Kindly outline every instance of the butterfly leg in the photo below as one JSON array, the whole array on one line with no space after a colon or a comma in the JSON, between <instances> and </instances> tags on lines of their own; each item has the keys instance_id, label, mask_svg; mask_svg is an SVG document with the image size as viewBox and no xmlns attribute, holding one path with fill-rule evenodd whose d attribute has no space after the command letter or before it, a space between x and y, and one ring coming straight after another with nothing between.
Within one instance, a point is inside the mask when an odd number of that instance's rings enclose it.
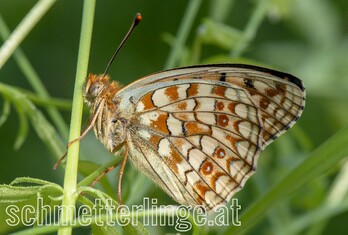
<instances>
[{"instance_id":1,"label":"butterfly leg","mask_svg":"<svg viewBox=\"0 0 348 235\"><path fill-rule=\"evenodd\" d=\"M90 124L89 125L83 132L79 137L71 141L67 144L67 148L68 148L74 143L78 141L79 141L84 138L87 134L93 127L96 121L99 114L104 107L105 100L103 99L100 104L92 119Z\"/></svg>"},{"instance_id":2,"label":"butterfly leg","mask_svg":"<svg viewBox=\"0 0 348 235\"><path fill-rule=\"evenodd\" d=\"M115 168L121 163L119 162L117 162L117 163L109 167L96 178L90 185L90 187L92 187L105 175L109 172L113 170Z\"/></svg>"},{"instance_id":3,"label":"butterfly leg","mask_svg":"<svg viewBox=\"0 0 348 235\"><path fill-rule=\"evenodd\" d=\"M123 174L127 160L128 156L128 146L126 143L125 148L126 146L125 150L124 157L122 161L122 163L119 174L118 189L118 200L120 205L122 205L122 195L121 190L122 180Z\"/></svg>"},{"instance_id":4,"label":"butterfly leg","mask_svg":"<svg viewBox=\"0 0 348 235\"><path fill-rule=\"evenodd\" d=\"M105 175L109 172L113 170L115 168L121 163L119 162L117 162L117 163L109 167L103 172L91 183L90 187L92 187ZM113 153L120 149L124 144L124 142L115 147L113 151L112 151Z\"/></svg>"},{"instance_id":5,"label":"butterfly leg","mask_svg":"<svg viewBox=\"0 0 348 235\"><path fill-rule=\"evenodd\" d=\"M53 169L55 170L64 159L67 155L67 151L70 146L74 143L78 141L79 141L84 138L87 134L93 127L95 123L100 112L104 106L104 101L105 103L104 99L99 106L89 125L83 132L79 137L71 141L67 144L65 153L64 154L54 165Z\"/></svg>"}]
</instances>

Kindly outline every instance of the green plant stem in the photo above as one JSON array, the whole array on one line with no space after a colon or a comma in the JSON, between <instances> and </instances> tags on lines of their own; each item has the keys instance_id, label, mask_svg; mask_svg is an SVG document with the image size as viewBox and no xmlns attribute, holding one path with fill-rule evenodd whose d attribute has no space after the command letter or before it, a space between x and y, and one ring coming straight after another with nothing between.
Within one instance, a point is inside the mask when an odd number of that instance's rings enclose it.
<instances>
[{"instance_id":1,"label":"green plant stem","mask_svg":"<svg viewBox=\"0 0 348 235\"><path fill-rule=\"evenodd\" d=\"M50 97L48 98L41 97L31 92L29 92L26 90L18 89L21 90L35 105L45 107L48 109L50 108L48 107L53 107L57 110L58 109L62 110L71 111L72 105L71 100ZM59 113L59 115L61 119L61 115ZM66 125L65 122L64 125Z\"/></svg>"},{"instance_id":2,"label":"green plant stem","mask_svg":"<svg viewBox=\"0 0 348 235\"><path fill-rule=\"evenodd\" d=\"M296 168L289 172L289 174L272 188L269 192L253 205L242 215L241 220L242 226L236 227L231 227L223 234L240 234L244 233L251 228L264 217L265 212L276 203L309 181L314 180L319 176L339 162L348 155L348 127L346 127L324 143L314 151Z\"/></svg>"},{"instance_id":3,"label":"green plant stem","mask_svg":"<svg viewBox=\"0 0 348 235\"><path fill-rule=\"evenodd\" d=\"M13 53L19 45L32 29L39 21L47 11L48 11L55 1L56 0L40 0L30 11L24 18L8 39L2 46L0 49L0 70L2 67Z\"/></svg>"},{"instance_id":4,"label":"green plant stem","mask_svg":"<svg viewBox=\"0 0 348 235\"><path fill-rule=\"evenodd\" d=\"M257 5L247 25L244 31L241 39L235 47L231 49L230 56L234 58L240 57L242 53L243 53L257 33L257 30L262 22L266 14L267 8L269 4L269 0L259 0L258 2L257 0Z\"/></svg>"},{"instance_id":5,"label":"green plant stem","mask_svg":"<svg viewBox=\"0 0 348 235\"><path fill-rule=\"evenodd\" d=\"M179 27L176 39L173 46L172 47L170 53L166 62L164 66L164 69L168 69L173 67L175 66L180 55L184 50L184 45L187 39L188 35L191 30L193 23L194 20L197 14L202 1L203 0L191 0L183 17L183 19Z\"/></svg>"},{"instance_id":6,"label":"green plant stem","mask_svg":"<svg viewBox=\"0 0 348 235\"><path fill-rule=\"evenodd\" d=\"M15 60L30 84L34 90L38 94L38 98L41 98L43 101L52 99L51 98L45 87L42 83L38 75L21 49L17 48L13 55ZM68 138L67 134L68 132L68 128L64 120L58 111L56 107L47 106L47 111L52 120L62 136L66 139ZM3 40L5 40L10 37L10 32L1 15L0 16L0 34Z\"/></svg>"},{"instance_id":7,"label":"green plant stem","mask_svg":"<svg viewBox=\"0 0 348 235\"><path fill-rule=\"evenodd\" d=\"M224 22L229 15L230 15L232 10L235 3L235 0L222 0L216 1L212 0L210 4L211 4L210 11L210 16L212 19L213 20L217 22Z\"/></svg>"},{"instance_id":8,"label":"green plant stem","mask_svg":"<svg viewBox=\"0 0 348 235\"><path fill-rule=\"evenodd\" d=\"M79 137L81 129L81 125L83 108L82 88L84 83L87 72L91 41L95 7L95 0L84 0L82 21L79 50L75 83L73 101L71 120L69 139L71 141ZM73 220L75 210L70 208L75 206L77 196L76 192L79 149L80 143L77 141L69 147L67 155L67 161L64 182L64 194L62 204L61 223L66 223ZM73 228L69 226L58 230L58 235L66 235L71 234Z\"/></svg>"}]
</instances>

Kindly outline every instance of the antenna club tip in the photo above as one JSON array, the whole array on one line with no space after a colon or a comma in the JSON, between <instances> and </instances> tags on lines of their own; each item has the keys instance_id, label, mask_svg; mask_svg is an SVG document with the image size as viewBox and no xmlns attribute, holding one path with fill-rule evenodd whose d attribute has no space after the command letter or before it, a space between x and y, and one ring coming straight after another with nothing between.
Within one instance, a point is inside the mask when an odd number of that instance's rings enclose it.
<instances>
[{"instance_id":1,"label":"antenna club tip","mask_svg":"<svg viewBox=\"0 0 348 235\"><path fill-rule=\"evenodd\" d=\"M142 20L142 16L141 13L136 13L134 21L135 24L137 24Z\"/></svg>"}]
</instances>

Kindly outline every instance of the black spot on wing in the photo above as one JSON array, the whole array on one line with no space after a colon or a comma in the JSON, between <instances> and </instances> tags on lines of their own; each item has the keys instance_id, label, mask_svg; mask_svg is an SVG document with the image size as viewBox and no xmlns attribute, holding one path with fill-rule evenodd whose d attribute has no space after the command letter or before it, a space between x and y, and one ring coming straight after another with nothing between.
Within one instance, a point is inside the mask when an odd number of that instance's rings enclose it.
<instances>
[{"instance_id":1,"label":"black spot on wing","mask_svg":"<svg viewBox=\"0 0 348 235\"><path fill-rule=\"evenodd\" d=\"M219 75L221 75L219 79L219 81L225 82L226 80L226 73L224 72Z\"/></svg>"},{"instance_id":2,"label":"black spot on wing","mask_svg":"<svg viewBox=\"0 0 348 235\"><path fill-rule=\"evenodd\" d=\"M255 89L253 82L253 80L248 78L244 78L244 83L247 88Z\"/></svg>"}]
</instances>

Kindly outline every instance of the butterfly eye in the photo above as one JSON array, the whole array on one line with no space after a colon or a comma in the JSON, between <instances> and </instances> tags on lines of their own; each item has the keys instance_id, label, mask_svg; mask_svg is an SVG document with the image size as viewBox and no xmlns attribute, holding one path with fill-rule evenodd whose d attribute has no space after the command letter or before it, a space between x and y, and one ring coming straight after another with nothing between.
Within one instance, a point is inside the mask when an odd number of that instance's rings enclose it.
<instances>
[{"instance_id":1,"label":"butterfly eye","mask_svg":"<svg viewBox=\"0 0 348 235\"><path fill-rule=\"evenodd\" d=\"M89 87L85 87L87 88L85 97L89 102L93 102L96 97L101 93L104 88L104 84L100 82L94 82Z\"/></svg>"},{"instance_id":2,"label":"butterfly eye","mask_svg":"<svg viewBox=\"0 0 348 235\"><path fill-rule=\"evenodd\" d=\"M102 84L98 83L94 83L89 89L88 94L91 96L95 97L100 93L102 86Z\"/></svg>"}]
</instances>

